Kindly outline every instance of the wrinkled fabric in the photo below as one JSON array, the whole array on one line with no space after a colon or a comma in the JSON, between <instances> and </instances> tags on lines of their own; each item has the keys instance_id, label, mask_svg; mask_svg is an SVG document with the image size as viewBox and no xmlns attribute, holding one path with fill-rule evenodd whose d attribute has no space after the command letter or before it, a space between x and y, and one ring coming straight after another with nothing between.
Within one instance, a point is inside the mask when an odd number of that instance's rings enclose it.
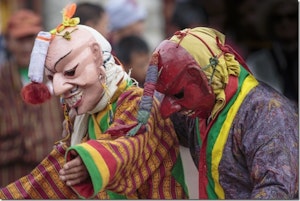
<instances>
[{"instance_id":1,"label":"wrinkled fabric","mask_svg":"<svg viewBox=\"0 0 300 201\"><path fill-rule=\"evenodd\" d=\"M219 181L225 193L225 199L293 199L298 197L298 165L299 161L298 144L299 140L298 133L299 129L298 120L298 108L286 98L280 95L264 83L260 83L258 86L251 90L243 102L236 115L230 130L218 169L219 173ZM185 145L189 145L192 157L197 167L200 157L201 145L198 144L195 119L190 119L176 114L171 117L180 140L184 139Z\"/></svg>"},{"instance_id":2,"label":"wrinkled fabric","mask_svg":"<svg viewBox=\"0 0 300 201\"><path fill-rule=\"evenodd\" d=\"M131 87L121 94L116 103L114 120L110 125L106 132L97 132L97 129L89 129L88 135L83 139L83 143L70 147L57 145L53 150L40 164L27 175L12 183L5 187L0 189L0 199L69 199L82 198L115 199L188 199L188 194L185 183L179 149L179 143L171 121L169 119L163 120L160 115L157 102L151 112L150 120L146 127L133 137L127 137L126 134L131 125L136 123L137 109L142 93L142 89L135 87ZM69 149L75 149L81 156L87 168L92 179L74 186L70 187L60 180L58 172L69 158L68 153ZM104 130L100 121L98 129ZM95 155L98 160L91 160ZM107 120L106 118L100 118L100 120ZM99 119L97 114L95 120Z\"/></svg>"}]
</instances>

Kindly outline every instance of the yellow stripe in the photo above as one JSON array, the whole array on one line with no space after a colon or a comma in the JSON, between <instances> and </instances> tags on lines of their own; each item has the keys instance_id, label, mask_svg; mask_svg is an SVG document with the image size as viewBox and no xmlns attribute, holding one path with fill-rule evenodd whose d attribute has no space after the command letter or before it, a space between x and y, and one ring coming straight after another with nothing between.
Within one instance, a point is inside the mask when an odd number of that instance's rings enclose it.
<instances>
[{"instance_id":1,"label":"yellow stripe","mask_svg":"<svg viewBox=\"0 0 300 201\"><path fill-rule=\"evenodd\" d=\"M108 184L110 176L110 172L106 163L106 162L98 151L90 145L86 143L84 143L79 146L81 146L86 150L88 151L101 175L103 182L103 186L106 186Z\"/></svg>"},{"instance_id":2,"label":"yellow stripe","mask_svg":"<svg viewBox=\"0 0 300 201\"><path fill-rule=\"evenodd\" d=\"M232 107L229 110L226 118L222 127L220 131L220 134L217 139L212 152L212 175L215 185L215 191L219 199L225 199L224 191L219 182L219 172L218 170L219 164L221 160L224 147L226 143L229 132L236 114L240 107L244 99L247 95L251 89L258 85L258 83L256 79L251 75L249 75L245 80L242 86L240 93Z\"/></svg>"}]
</instances>

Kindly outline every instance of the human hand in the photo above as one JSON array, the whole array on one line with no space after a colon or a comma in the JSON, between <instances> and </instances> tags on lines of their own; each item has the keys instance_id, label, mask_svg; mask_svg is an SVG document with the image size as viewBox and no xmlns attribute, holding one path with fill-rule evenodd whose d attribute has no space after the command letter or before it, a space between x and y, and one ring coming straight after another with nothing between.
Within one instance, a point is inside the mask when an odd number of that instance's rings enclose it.
<instances>
[{"instance_id":1,"label":"human hand","mask_svg":"<svg viewBox=\"0 0 300 201\"><path fill-rule=\"evenodd\" d=\"M78 184L84 181L89 178L89 175L87 170L81 158L76 151L72 150L71 151L71 155L75 156L73 157L75 158L68 162L67 162L59 172L60 178L62 181L66 182L66 185L71 186Z\"/></svg>"}]
</instances>

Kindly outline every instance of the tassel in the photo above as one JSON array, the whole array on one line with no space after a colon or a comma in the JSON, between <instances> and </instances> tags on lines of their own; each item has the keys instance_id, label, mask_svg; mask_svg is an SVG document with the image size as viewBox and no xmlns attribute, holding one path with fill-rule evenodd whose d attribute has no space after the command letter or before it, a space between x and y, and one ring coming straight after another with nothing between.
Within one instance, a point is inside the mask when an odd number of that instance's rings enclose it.
<instances>
[{"instance_id":1,"label":"tassel","mask_svg":"<svg viewBox=\"0 0 300 201\"><path fill-rule=\"evenodd\" d=\"M41 104L50 99L51 97L51 95L48 88L45 84L32 82L32 83L29 84L23 87L21 91L21 95L25 103L36 105L34 104Z\"/></svg>"},{"instance_id":2,"label":"tassel","mask_svg":"<svg viewBox=\"0 0 300 201\"><path fill-rule=\"evenodd\" d=\"M135 127L130 130L127 134L128 137L132 137L136 135L136 134L143 124L142 123L138 123Z\"/></svg>"},{"instance_id":3,"label":"tassel","mask_svg":"<svg viewBox=\"0 0 300 201\"><path fill-rule=\"evenodd\" d=\"M45 32L41 31L42 32L39 32L35 40L34 46L31 55L28 75L31 81L31 83L22 88L21 93L22 99L23 97L24 102L31 104L41 104L45 102L47 100L51 98L51 94L47 86L43 83L44 69L45 61L47 53L51 38L51 34L49 32Z\"/></svg>"},{"instance_id":4,"label":"tassel","mask_svg":"<svg viewBox=\"0 0 300 201\"><path fill-rule=\"evenodd\" d=\"M156 80L157 82L158 69L156 65L150 65L147 71L143 95L140 102L139 106L138 117L137 115L138 124L130 130L127 134L127 136L135 136L137 132L138 132L142 125L146 125L148 121L150 114L152 106L154 92L155 90Z\"/></svg>"}]
</instances>

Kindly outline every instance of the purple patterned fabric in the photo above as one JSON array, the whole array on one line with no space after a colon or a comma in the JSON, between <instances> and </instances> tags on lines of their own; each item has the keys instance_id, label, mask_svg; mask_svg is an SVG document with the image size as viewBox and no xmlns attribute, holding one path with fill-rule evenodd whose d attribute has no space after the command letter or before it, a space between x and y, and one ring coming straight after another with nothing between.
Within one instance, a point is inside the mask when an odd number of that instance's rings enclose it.
<instances>
[{"instance_id":1,"label":"purple patterned fabric","mask_svg":"<svg viewBox=\"0 0 300 201\"><path fill-rule=\"evenodd\" d=\"M298 144L299 142L298 107L286 98L282 96L265 84L262 83L252 90L245 99L241 106L231 127L230 131L220 164L219 168L220 178L220 183L224 189L225 199L293 199L298 198L298 179L299 161ZM188 119L178 116L172 117L179 138L185 145L190 147L191 154L196 165L198 164L200 148L198 144L195 126L195 119Z\"/></svg>"}]
</instances>

